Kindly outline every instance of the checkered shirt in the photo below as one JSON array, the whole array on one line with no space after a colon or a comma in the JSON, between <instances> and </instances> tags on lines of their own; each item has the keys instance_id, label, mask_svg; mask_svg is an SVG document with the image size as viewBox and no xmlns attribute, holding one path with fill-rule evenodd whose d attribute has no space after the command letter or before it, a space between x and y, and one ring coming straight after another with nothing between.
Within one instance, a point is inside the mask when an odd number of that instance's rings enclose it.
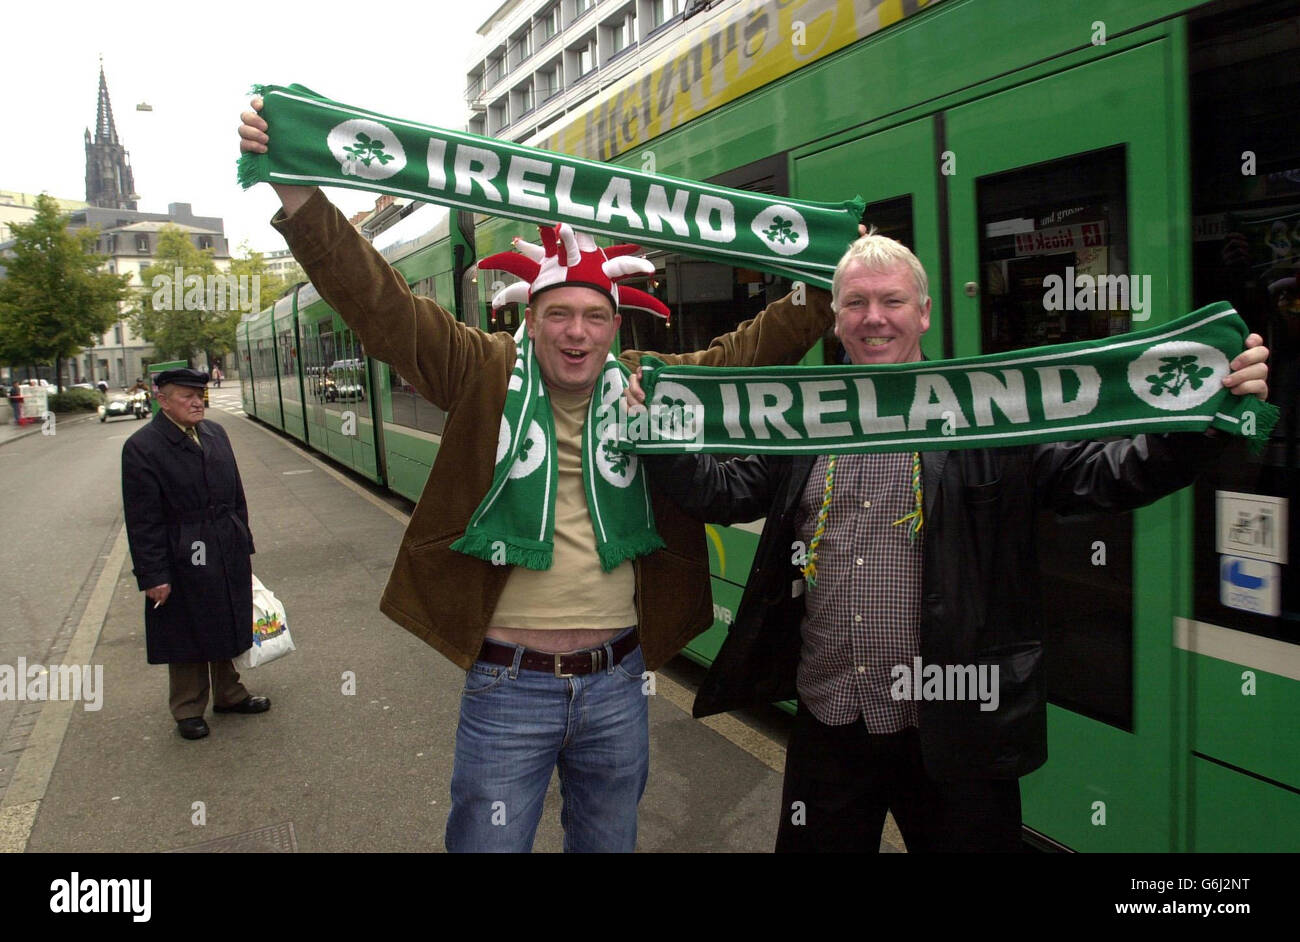
<instances>
[{"instance_id":1,"label":"checkered shirt","mask_svg":"<svg viewBox=\"0 0 1300 942\"><path fill-rule=\"evenodd\" d=\"M894 700L890 695L891 669L901 664L911 671L914 657L918 656L923 552L922 536L909 540L907 523L892 524L916 508L911 483L912 453L871 455L842 455L837 458L826 529L817 554L816 587L808 587L805 614L801 624L802 648L796 683L801 701L824 725L845 725L864 718L869 733L886 735L918 724L916 705L912 700ZM801 496L796 535L806 548L810 546L824 492L827 456L818 457Z\"/></svg>"}]
</instances>

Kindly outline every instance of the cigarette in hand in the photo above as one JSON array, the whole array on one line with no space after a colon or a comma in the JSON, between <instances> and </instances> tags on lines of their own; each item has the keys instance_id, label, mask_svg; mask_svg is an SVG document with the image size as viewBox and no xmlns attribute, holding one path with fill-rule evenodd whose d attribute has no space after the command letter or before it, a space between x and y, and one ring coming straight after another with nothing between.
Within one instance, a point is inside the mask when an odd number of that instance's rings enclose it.
<instances>
[{"instance_id":1,"label":"cigarette in hand","mask_svg":"<svg viewBox=\"0 0 1300 942\"><path fill-rule=\"evenodd\" d=\"M160 599L159 601L155 601L155 603L153 607L155 610L162 604Z\"/></svg>"}]
</instances>

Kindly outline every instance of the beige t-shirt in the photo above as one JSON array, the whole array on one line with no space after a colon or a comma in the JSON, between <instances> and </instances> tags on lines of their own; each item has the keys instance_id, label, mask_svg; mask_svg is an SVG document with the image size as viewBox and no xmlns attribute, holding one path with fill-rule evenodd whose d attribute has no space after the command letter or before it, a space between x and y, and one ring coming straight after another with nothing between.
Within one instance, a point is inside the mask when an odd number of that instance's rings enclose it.
<instances>
[{"instance_id":1,"label":"beige t-shirt","mask_svg":"<svg viewBox=\"0 0 1300 942\"><path fill-rule=\"evenodd\" d=\"M557 479L553 558L550 570L538 571L517 566L512 569L489 625L493 627L535 629L612 629L636 625L634 569L629 559L607 574L601 568L581 470L581 432L586 419L590 395L548 390L555 423L557 446Z\"/></svg>"}]
</instances>

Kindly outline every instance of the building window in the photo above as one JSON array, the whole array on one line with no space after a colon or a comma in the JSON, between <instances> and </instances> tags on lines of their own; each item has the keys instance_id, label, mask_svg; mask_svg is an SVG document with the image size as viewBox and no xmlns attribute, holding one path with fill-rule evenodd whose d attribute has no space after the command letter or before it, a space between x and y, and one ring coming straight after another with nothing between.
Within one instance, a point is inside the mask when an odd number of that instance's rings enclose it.
<instances>
[{"instance_id":1,"label":"building window","mask_svg":"<svg viewBox=\"0 0 1300 942\"><path fill-rule=\"evenodd\" d=\"M681 13L682 0L651 0L651 29L658 28Z\"/></svg>"},{"instance_id":2,"label":"building window","mask_svg":"<svg viewBox=\"0 0 1300 942\"><path fill-rule=\"evenodd\" d=\"M594 42L590 42L576 51L576 62L578 77L580 78L587 75L593 70L595 62L595 46Z\"/></svg>"},{"instance_id":3,"label":"building window","mask_svg":"<svg viewBox=\"0 0 1300 942\"><path fill-rule=\"evenodd\" d=\"M574 0L574 19L576 19L588 11L594 8L596 4L596 0Z\"/></svg>"},{"instance_id":4,"label":"building window","mask_svg":"<svg viewBox=\"0 0 1300 942\"><path fill-rule=\"evenodd\" d=\"M149 254L149 239L147 235L138 235L136 238L136 248L137 254Z\"/></svg>"},{"instance_id":5,"label":"building window","mask_svg":"<svg viewBox=\"0 0 1300 942\"><path fill-rule=\"evenodd\" d=\"M559 7L557 3L544 11L540 16L538 21L543 41L549 40L557 34L559 30Z\"/></svg>"},{"instance_id":6,"label":"building window","mask_svg":"<svg viewBox=\"0 0 1300 942\"><path fill-rule=\"evenodd\" d=\"M511 113L517 116L521 116L533 110L535 104L533 83L529 80L514 89L514 100L512 104Z\"/></svg>"},{"instance_id":7,"label":"building window","mask_svg":"<svg viewBox=\"0 0 1300 942\"><path fill-rule=\"evenodd\" d=\"M509 123L507 100L503 98L492 105L489 110L488 132L488 136L495 134Z\"/></svg>"},{"instance_id":8,"label":"building window","mask_svg":"<svg viewBox=\"0 0 1300 942\"><path fill-rule=\"evenodd\" d=\"M509 50L509 61L512 68L516 68L526 60L531 54L531 45L529 29L525 29L511 38Z\"/></svg>"},{"instance_id":9,"label":"building window","mask_svg":"<svg viewBox=\"0 0 1300 942\"><path fill-rule=\"evenodd\" d=\"M487 71L489 84L493 84L501 80L506 73L505 56L505 50L501 49L487 58Z\"/></svg>"},{"instance_id":10,"label":"building window","mask_svg":"<svg viewBox=\"0 0 1300 942\"><path fill-rule=\"evenodd\" d=\"M560 70L560 65L557 61L551 66L538 72L536 83L536 92L539 103L546 101L561 91Z\"/></svg>"},{"instance_id":11,"label":"building window","mask_svg":"<svg viewBox=\"0 0 1300 942\"><path fill-rule=\"evenodd\" d=\"M198 236L198 248L201 250L213 248L213 242L211 236Z\"/></svg>"},{"instance_id":12,"label":"building window","mask_svg":"<svg viewBox=\"0 0 1300 942\"><path fill-rule=\"evenodd\" d=\"M123 336L123 329L121 323L117 323L114 328L114 343L118 345L123 345L124 341Z\"/></svg>"},{"instance_id":13,"label":"building window","mask_svg":"<svg viewBox=\"0 0 1300 942\"><path fill-rule=\"evenodd\" d=\"M630 12L625 17L606 26L608 32L609 44L611 55L615 55L624 50L635 42L635 14Z\"/></svg>"}]
</instances>

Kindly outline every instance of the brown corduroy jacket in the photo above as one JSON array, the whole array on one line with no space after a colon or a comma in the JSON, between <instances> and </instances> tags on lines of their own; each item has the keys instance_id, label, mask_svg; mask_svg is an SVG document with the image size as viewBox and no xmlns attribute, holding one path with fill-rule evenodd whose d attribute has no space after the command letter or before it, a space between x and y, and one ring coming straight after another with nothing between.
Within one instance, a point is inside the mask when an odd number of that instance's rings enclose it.
<instances>
[{"instance_id":1,"label":"brown corduroy jacket","mask_svg":"<svg viewBox=\"0 0 1300 942\"><path fill-rule=\"evenodd\" d=\"M272 220L322 297L358 335L367 354L392 365L418 393L447 412L441 445L420 499L412 515L380 603L380 611L466 670L476 659L510 570L451 550L491 485L508 381L516 356L516 345L508 332L488 333L461 323L430 299L413 295L403 277L355 230L319 190L289 218L281 210ZM667 548L634 560L636 607L644 657L649 670L659 667L713 622L707 552L703 527L651 490L654 517ZM667 362L720 366L778 365L796 362L833 322L829 293L809 287L803 306L787 296L732 332L714 340L707 350L681 355L655 354ZM624 350L620 358L635 370L641 352Z\"/></svg>"}]
</instances>

